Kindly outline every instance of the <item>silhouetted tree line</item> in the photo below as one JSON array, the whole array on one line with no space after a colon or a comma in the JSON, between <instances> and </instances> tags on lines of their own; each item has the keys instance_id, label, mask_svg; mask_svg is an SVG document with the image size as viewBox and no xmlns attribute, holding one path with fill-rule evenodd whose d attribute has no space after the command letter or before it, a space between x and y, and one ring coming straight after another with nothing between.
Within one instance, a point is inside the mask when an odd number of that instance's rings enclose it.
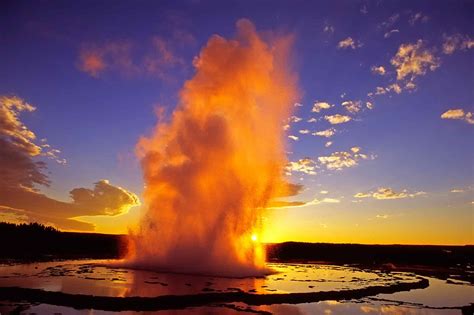
<instances>
[{"instance_id":1,"label":"silhouetted tree line","mask_svg":"<svg viewBox=\"0 0 474 315\"><path fill-rule=\"evenodd\" d=\"M398 265L452 266L474 264L474 246L454 246L408 245L379 245L345 244L311 243L289 242L284 243L267 245L267 256L269 260L290 261L313 261L339 263L345 264L352 263L356 264L377 265L392 263Z\"/></svg>"},{"instance_id":2,"label":"silhouetted tree line","mask_svg":"<svg viewBox=\"0 0 474 315\"><path fill-rule=\"evenodd\" d=\"M267 244L267 259L281 261L312 261L342 264L351 264L378 265L390 263L397 265L454 266L465 266L474 264L474 246L436 246L414 245L371 245L287 242L278 244ZM22 224L0 223L0 259L42 260L57 259L92 258L122 258L126 249L126 236L91 233L62 232L52 227L36 223Z\"/></svg>"},{"instance_id":3,"label":"silhouetted tree line","mask_svg":"<svg viewBox=\"0 0 474 315\"><path fill-rule=\"evenodd\" d=\"M16 224L0 222L0 259L42 260L57 259L96 258L120 258L124 253L126 238L121 235L113 235L90 233L62 232L53 227L43 225L38 223L20 224Z\"/></svg>"}]
</instances>

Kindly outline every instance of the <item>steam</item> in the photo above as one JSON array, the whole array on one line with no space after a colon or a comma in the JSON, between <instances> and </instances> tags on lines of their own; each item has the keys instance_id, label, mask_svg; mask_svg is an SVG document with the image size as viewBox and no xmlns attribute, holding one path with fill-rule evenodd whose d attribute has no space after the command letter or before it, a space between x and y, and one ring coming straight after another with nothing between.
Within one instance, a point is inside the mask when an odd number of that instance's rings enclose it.
<instances>
[{"instance_id":1,"label":"steam","mask_svg":"<svg viewBox=\"0 0 474 315\"><path fill-rule=\"evenodd\" d=\"M185 84L180 93L179 103L169 122L160 121L149 138L142 138L138 145L146 186L144 196L147 210L138 229L130 234L130 250L128 261L135 266L165 271L232 276L256 275L265 272L265 251L259 240L262 228L262 212L272 198L282 195L285 185L282 178L283 169L286 162L282 124L288 117L298 94L295 77L288 69L288 54L292 39L287 36L272 36L272 40L264 41L249 20L239 20L237 24L237 37L230 40L213 35L194 62L196 70L195 76Z\"/></svg>"}]
</instances>

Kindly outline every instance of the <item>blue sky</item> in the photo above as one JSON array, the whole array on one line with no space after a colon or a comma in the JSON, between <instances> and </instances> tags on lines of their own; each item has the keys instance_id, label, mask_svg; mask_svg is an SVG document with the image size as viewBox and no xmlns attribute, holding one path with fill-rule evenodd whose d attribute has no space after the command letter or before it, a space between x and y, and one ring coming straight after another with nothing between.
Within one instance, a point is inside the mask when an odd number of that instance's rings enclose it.
<instances>
[{"instance_id":1,"label":"blue sky","mask_svg":"<svg viewBox=\"0 0 474 315\"><path fill-rule=\"evenodd\" d=\"M297 136L299 140L288 139L289 162L308 158L317 175L288 170L290 180L304 185L304 191L293 199L307 202L317 198L319 203L298 208L278 209L271 215L274 228L266 237L271 241L290 240L352 242L473 243L473 124L469 121L474 105L473 36L474 1L275 1L224 1L60 2L7 1L1 3L0 18L0 95L18 97L36 107L36 111L21 114L22 122L52 146L61 150L60 157L68 161L64 165L41 156L47 163L51 187L38 187L48 197L68 202L70 189L89 186L101 179L107 179L112 183L140 196L143 187L142 174L134 150L139 137L150 133L156 121L154 110L157 106L165 106L168 116L172 112L182 84L194 74L192 60L214 33L227 38L234 36L236 21L243 17L251 20L264 37L271 36L269 32L291 34L295 37L291 59L298 78L302 97L293 114L302 120L290 123L288 135ZM416 51L415 57L404 60L406 66L417 66L419 56L431 56L431 62L420 63L421 68L397 80L397 72L403 65L394 65L392 61L404 44ZM351 166L331 168L321 160L337 152L349 152ZM350 121L333 125L324 117L337 114L349 117ZM328 138L311 134L334 127L336 133ZM346 101L353 101L360 109L352 113L341 105ZM380 198L373 197L380 188L389 188L394 198L386 198L388 191ZM311 110L318 101L332 106L317 113ZM94 57L106 66L85 65L88 57ZM449 110L459 110L463 113L453 112L448 120L440 116ZM385 89L384 94L369 96L378 87ZM384 75L374 73L373 67L384 67ZM363 198L353 197L358 193L370 194ZM281 222L291 222L289 231ZM405 226L408 236L399 235ZM401 90L398 94L392 84L397 84ZM415 87L406 88L408 81Z\"/></svg>"}]
</instances>

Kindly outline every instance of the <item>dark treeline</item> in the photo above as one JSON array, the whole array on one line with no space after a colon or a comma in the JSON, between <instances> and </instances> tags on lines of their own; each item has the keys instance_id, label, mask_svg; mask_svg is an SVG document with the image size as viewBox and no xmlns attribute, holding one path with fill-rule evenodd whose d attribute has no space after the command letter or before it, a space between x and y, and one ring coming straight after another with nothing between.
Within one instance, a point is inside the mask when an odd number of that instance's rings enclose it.
<instances>
[{"instance_id":1,"label":"dark treeline","mask_svg":"<svg viewBox=\"0 0 474 315\"><path fill-rule=\"evenodd\" d=\"M90 233L62 232L52 227L36 223L24 224L16 224L0 222L0 259L38 260L61 259L90 258L119 258L124 252L125 236L113 235Z\"/></svg>"},{"instance_id":2,"label":"dark treeline","mask_svg":"<svg viewBox=\"0 0 474 315\"><path fill-rule=\"evenodd\" d=\"M267 245L267 255L269 260L290 261L314 261L350 264L380 265L382 264L409 265L440 266L461 266L473 265L474 261L474 246L448 246L414 245L378 245L344 244L312 243L287 242L285 243Z\"/></svg>"},{"instance_id":3,"label":"dark treeline","mask_svg":"<svg viewBox=\"0 0 474 315\"><path fill-rule=\"evenodd\" d=\"M267 245L267 256L269 261L307 261L346 264L380 265L384 264L437 266L441 267L474 265L474 246L439 246L411 245L370 245L348 244L309 243L287 242L285 243ZM125 235L113 235L90 233L61 232L54 228L35 223L23 224L0 223L0 259L40 260L57 259L90 258L120 258L125 254L126 240Z\"/></svg>"}]
</instances>

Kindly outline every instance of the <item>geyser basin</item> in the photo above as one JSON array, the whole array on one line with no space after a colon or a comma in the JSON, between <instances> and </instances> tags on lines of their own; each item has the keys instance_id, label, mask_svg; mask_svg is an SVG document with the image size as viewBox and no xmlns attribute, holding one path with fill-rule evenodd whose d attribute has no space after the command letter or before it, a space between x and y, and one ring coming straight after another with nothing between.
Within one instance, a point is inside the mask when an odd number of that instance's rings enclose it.
<instances>
[{"instance_id":1,"label":"geyser basin","mask_svg":"<svg viewBox=\"0 0 474 315\"><path fill-rule=\"evenodd\" d=\"M373 307L381 301L371 300L375 294L389 301L394 296L420 296L424 290L414 290L427 288L430 282L411 273L394 272L390 273L370 271L344 266L304 264L267 264L278 273L261 277L239 278L225 278L165 273L109 267L106 261L66 261L28 264L8 265L0 265L0 301L21 302L27 301L28 305L49 305L48 311L59 310L56 305L64 306L69 313L71 307L77 309L96 309L110 311L129 311L179 309L189 310L189 307L242 307L246 308L251 306L257 309L278 310L286 304L304 305L325 301L333 301L331 305L338 305L335 300L343 301L356 299L368 303ZM456 284L445 284L451 290L456 290L458 298L450 301L449 307L457 308L468 303L473 290L472 286ZM437 285L431 294L443 286ZM409 302L416 304L416 299Z\"/></svg>"}]
</instances>

